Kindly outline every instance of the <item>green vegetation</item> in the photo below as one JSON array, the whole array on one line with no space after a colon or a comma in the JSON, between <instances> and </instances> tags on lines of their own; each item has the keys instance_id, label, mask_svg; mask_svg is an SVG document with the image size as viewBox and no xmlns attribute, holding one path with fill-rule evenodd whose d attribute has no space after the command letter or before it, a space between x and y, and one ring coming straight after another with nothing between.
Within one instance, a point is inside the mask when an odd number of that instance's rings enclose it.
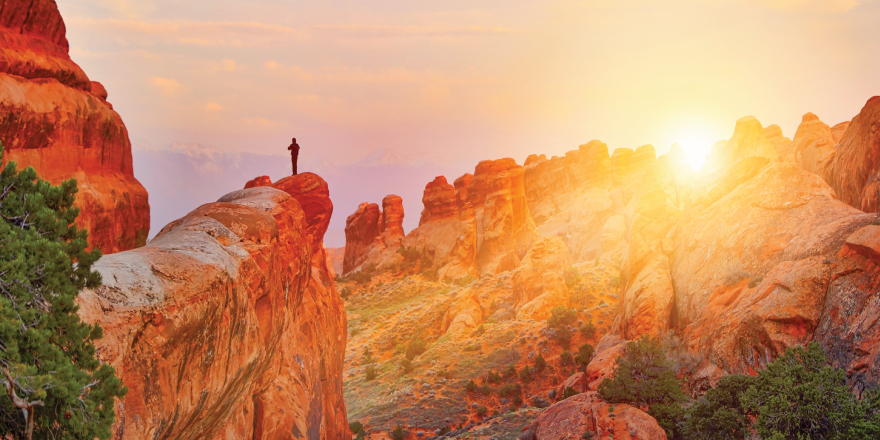
<instances>
[{"instance_id":1,"label":"green vegetation","mask_svg":"<svg viewBox=\"0 0 880 440\"><path fill-rule=\"evenodd\" d=\"M568 288L571 289L580 282L581 278L579 271L573 266L566 269L563 274L563 277Z\"/></svg>"},{"instance_id":2,"label":"green vegetation","mask_svg":"<svg viewBox=\"0 0 880 440\"><path fill-rule=\"evenodd\" d=\"M469 274L464 277L457 279L452 283L454 284L463 287L468 285L475 281L475 277L473 275Z\"/></svg>"},{"instance_id":3,"label":"green vegetation","mask_svg":"<svg viewBox=\"0 0 880 440\"><path fill-rule=\"evenodd\" d=\"M574 359L577 364L585 368L589 363L593 356L594 352L594 347L589 344L585 344L581 346L580 345L578 354Z\"/></svg>"},{"instance_id":4,"label":"green vegetation","mask_svg":"<svg viewBox=\"0 0 880 440\"><path fill-rule=\"evenodd\" d=\"M361 363L362 365L366 365L375 363L379 360L371 355L373 354L369 347L365 347L364 350L362 357Z\"/></svg>"},{"instance_id":5,"label":"green vegetation","mask_svg":"<svg viewBox=\"0 0 880 440\"><path fill-rule=\"evenodd\" d=\"M850 390L846 382L845 371L828 365L824 350L815 341L804 347L789 347L783 355L772 362L755 377L739 375L725 376L708 392L689 408L683 409L674 402L652 405L649 412L667 432L669 439L697 438L715 440L732 440L750 438L753 432L761 439L778 440L790 439L807 440L870 439L880 438L880 395L874 389L864 392L861 399Z\"/></svg>"},{"instance_id":6,"label":"green vegetation","mask_svg":"<svg viewBox=\"0 0 880 440\"><path fill-rule=\"evenodd\" d=\"M394 430L392 431L391 436L393 440L404 440L405 436L402 426L398 424Z\"/></svg>"},{"instance_id":7,"label":"green vegetation","mask_svg":"<svg viewBox=\"0 0 880 440\"><path fill-rule=\"evenodd\" d=\"M363 439L366 434L362 423L358 421L353 422L349 423L349 427L352 434L357 434L357 439Z\"/></svg>"},{"instance_id":8,"label":"green vegetation","mask_svg":"<svg viewBox=\"0 0 880 440\"><path fill-rule=\"evenodd\" d=\"M477 390L477 386L476 384L473 380L469 380L466 385L465 387L466 391L470 392L474 392Z\"/></svg>"},{"instance_id":9,"label":"green vegetation","mask_svg":"<svg viewBox=\"0 0 880 440\"><path fill-rule=\"evenodd\" d=\"M625 349L624 355L618 358L616 367L611 378L604 379L600 384L598 390L602 398L609 402L633 403L639 406L643 405L662 404L680 401L685 398L681 385L667 359L662 345L659 340L643 336L640 340L628 342Z\"/></svg>"},{"instance_id":10,"label":"green vegetation","mask_svg":"<svg viewBox=\"0 0 880 440\"><path fill-rule=\"evenodd\" d=\"M82 322L77 314L76 298L82 289L98 287L102 277L91 266L101 256L98 250L87 251L88 231L78 229L74 224L80 210L73 207L78 188L73 178L56 187L38 177L34 169L29 167L19 172L15 162L8 162L0 173L0 289L0 383L3 391L0 404L0 436L16 439L108 439L114 419L114 399L124 396L127 390L116 376L113 368L97 360L94 342L102 337L102 327Z\"/></svg>"},{"instance_id":11,"label":"green vegetation","mask_svg":"<svg viewBox=\"0 0 880 440\"><path fill-rule=\"evenodd\" d=\"M562 395L561 400L564 400L575 395L580 394L580 393L571 387L569 386L570 387L565 387L565 388Z\"/></svg>"},{"instance_id":12,"label":"green vegetation","mask_svg":"<svg viewBox=\"0 0 880 440\"><path fill-rule=\"evenodd\" d=\"M555 330L555 334L554 338L561 347L567 350L569 349L572 341L573 335L571 331L566 327L560 327Z\"/></svg>"},{"instance_id":13,"label":"green vegetation","mask_svg":"<svg viewBox=\"0 0 880 440\"><path fill-rule=\"evenodd\" d=\"M551 309L551 316L547 321L548 327L556 329L574 324L577 320L577 311L573 308L567 308L560 305Z\"/></svg>"},{"instance_id":14,"label":"green vegetation","mask_svg":"<svg viewBox=\"0 0 880 440\"><path fill-rule=\"evenodd\" d=\"M590 339L594 338L596 334L597 330L596 326L591 322L588 322L579 328L579 330L585 338Z\"/></svg>"},{"instance_id":15,"label":"green vegetation","mask_svg":"<svg viewBox=\"0 0 880 440\"><path fill-rule=\"evenodd\" d=\"M366 368L365 373L365 377L367 381L371 381L376 379L378 375L378 371L375 367L371 365Z\"/></svg>"},{"instance_id":16,"label":"green vegetation","mask_svg":"<svg viewBox=\"0 0 880 440\"><path fill-rule=\"evenodd\" d=\"M352 291L351 287L347 286L340 290L340 297L344 299L346 299L350 297L352 293Z\"/></svg>"},{"instance_id":17,"label":"green vegetation","mask_svg":"<svg viewBox=\"0 0 880 440\"><path fill-rule=\"evenodd\" d=\"M427 343L418 337L410 342L406 350L406 358L411 360L422 354L427 350Z\"/></svg>"},{"instance_id":18,"label":"green vegetation","mask_svg":"<svg viewBox=\"0 0 880 440\"><path fill-rule=\"evenodd\" d=\"M481 405L476 408L476 413L480 418L485 417L488 411L487 407Z\"/></svg>"},{"instance_id":19,"label":"green vegetation","mask_svg":"<svg viewBox=\"0 0 880 440\"><path fill-rule=\"evenodd\" d=\"M496 384L501 382L501 376L497 373L491 370L487 373L487 377L486 382L492 384Z\"/></svg>"},{"instance_id":20,"label":"green vegetation","mask_svg":"<svg viewBox=\"0 0 880 440\"><path fill-rule=\"evenodd\" d=\"M503 376L508 378L517 376L517 370L515 366L515 364L510 364L505 369L503 373Z\"/></svg>"},{"instance_id":21,"label":"green vegetation","mask_svg":"<svg viewBox=\"0 0 880 440\"><path fill-rule=\"evenodd\" d=\"M478 393L484 396L488 396L491 392L492 391L488 384L484 384L477 388Z\"/></svg>"},{"instance_id":22,"label":"green vegetation","mask_svg":"<svg viewBox=\"0 0 880 440\"><path fill-rule=\"evenodd\" d=\"M533 379L535 369L527 365L522 368L519 374L521 381L526 384L530 383Z\"/></svg>"},{"instance_id":23,"label":"green vegetation","mask_svg":"<svg viewBox=\"0 0 880 440\"><path fill-rule=\"evenodd\" d=\"M569 365L573 363L574 359L572 355L569 351L565 350L560 355L560 363L563 365Z\"/></svg>"},{"instance_id":24,"label":"green vegetation","mask_svg":"<svg viewBox=\"0 0 880 440\"><path fill-rule=\"evenodd\" d=\"M414 365L410 359L404 357L401 361L399 365L404 374L408 374L409 373L414 369Z\"/></svg>"},{"instance_id":25,"label":"green vegetation","mask_svg":"<svg viewBox=\"0 0 880 440\"><path fill-rule=\"evenodd\" d=\"M539 353L535 360L535 370L539 373L543 372L547 366L546 361L543 356Z\"/></svg>"}]
</instances>

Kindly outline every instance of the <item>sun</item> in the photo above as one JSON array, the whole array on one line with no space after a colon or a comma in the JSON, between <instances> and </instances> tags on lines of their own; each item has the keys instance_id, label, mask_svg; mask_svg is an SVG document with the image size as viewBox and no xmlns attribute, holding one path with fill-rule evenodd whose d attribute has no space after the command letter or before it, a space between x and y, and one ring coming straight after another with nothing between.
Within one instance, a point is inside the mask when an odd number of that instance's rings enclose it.
<instances>
[{"instance_id":1,"label":"sun","mask_svg":"<svg viewBox=\"0 0 880 440\"><path fill-rule=\"evenodd\" d=\"M702 166L707 156L710 152L714 142L710 136L705 133L698 131L689 131L677 137L677 142L687 155L691 165L695 170L699 170Z\"/></svg>"}]
</instances>

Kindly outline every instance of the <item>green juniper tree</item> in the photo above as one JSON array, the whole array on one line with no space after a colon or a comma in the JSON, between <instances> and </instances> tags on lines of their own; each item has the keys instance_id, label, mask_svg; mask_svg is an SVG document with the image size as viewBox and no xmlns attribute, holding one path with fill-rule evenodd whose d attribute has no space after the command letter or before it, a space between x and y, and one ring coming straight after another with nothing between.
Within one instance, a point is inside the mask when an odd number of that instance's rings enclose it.
<instances>
[{"instance_id":1,"label":"green juniper tree","mask_svg":"<svg viewBox=\"0 0 880 440\"><path fill-rule=\"evenodd\" d=\"M35 170L29 167L19 172L14 162L9 162L0 173L0 310L0 384L3 395L0 399L0 433L16 439L108 439L114 418L114 398L121 397L127 392L110 366L98 361L93 341L102 338L102 327L81 322L75 300L80 290L98 286L101 282L100 274L90 269L101 253L97 250L87 251L87 231L78 229L73 223L80 211L73 206L77 190L76 181L71 179L56 187L37 177Z\"/></svg>"}]
</instances>

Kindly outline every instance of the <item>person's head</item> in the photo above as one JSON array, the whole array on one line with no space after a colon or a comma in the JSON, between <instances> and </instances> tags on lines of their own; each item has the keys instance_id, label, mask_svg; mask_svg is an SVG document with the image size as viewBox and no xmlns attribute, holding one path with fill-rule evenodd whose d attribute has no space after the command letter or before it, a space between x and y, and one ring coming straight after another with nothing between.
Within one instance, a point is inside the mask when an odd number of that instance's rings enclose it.
<instances>
[{"instance_id":1,"label":"person's head","mask_svg":"<svg viewBox=\"0 0 880 440\"><path fill-rule=\"evenodd\" d=\"M296 143L296 138L293 138L292 141L294 143Z\"/></svg>"}]
</instances>

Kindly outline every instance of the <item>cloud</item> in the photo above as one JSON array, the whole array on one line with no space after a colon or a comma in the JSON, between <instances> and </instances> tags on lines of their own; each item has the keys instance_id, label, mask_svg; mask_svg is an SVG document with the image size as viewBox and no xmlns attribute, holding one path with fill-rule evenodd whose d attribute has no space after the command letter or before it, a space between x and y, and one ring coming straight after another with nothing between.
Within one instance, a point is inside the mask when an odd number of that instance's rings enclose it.
<instances>
[{"instance_id":1,"label":"cloud","mask_svg":"<svg viewBox=\"0 0 880 440\"><path fill-rule=\"evenodd\" d=\"M282 122L270 120L265 118L259 117L246 117L241 120L247 125L252 127L267 128L272 128L277 127L282 125Z\"/></svg>"},{"instance_id":2,"label":"cloud","mask_svg":"<svg viewBox=\"0 0 880 440\"><path fill-rule=\"evenodd\" d=\"M183 90L184 90L184 86L177 81L173 79L157 77L149 78L149 83L157 89L158 89L160 93L166 96L174 96Z\"/></svg>"},{"instance_id":3,"label":"cloud","mask_svg":"<svg viewBox=\"0 0 880 440\"><path fill-rule=\"evenodd\" d=\"M834 13L847 12L863 3L863 0L758 0L763 6L785 12L811 11L816 12L830 12Z\"/></svg>"},{"instance_id":4,"label":"cloud","mask_svg":"<svg viewBox=\"0 0 880 440\"><path fill-rule=\"evenodd\" d=\"M368 25L317 25L310 28L316 31L334 34L341 37L376 38L421 37L469 37L514 34L523 31L511 28L497 27L462 26L452 27L408 26Z\"/></svg>"},{"instance_id":5,"label":"cloud","mask_svg":"<svg viewBox=\"0 0 880 440\"><path fill-rule=\"evenodd\" d=\"M65 20L71 25L104 33L113 39L130 43L147 44L166 43L212 47L257 47L290 40L301 40L307 37L307 32L290 27L256 22L201 22L195 21L151 22L134 20L106 19L99 19L83 17L72 17Z\"/></svg>"},{"instance_id":6,"label":"cloud","mask_svg":"<svg viewBox=\"0 0 880 440\"><path fill-rule=\"evenodd\" d=\"M225 108L224 107L218 103L211 101L212 102L208 102L204 105L205 110L214 112L221 111Z\"/></svg>"},{"instance_id":7,"label":"cloud","mask_svg":"<svg viewBox=\"0 0 880 440\"><path fill-rule=\"evenodd\" d=\"M224 59L223 61L222 59L223 66L223 70L230 72L235 71L236 69L236 63L234 60L228 59Z\"/></svg>"},{"instance_id":8,"label":"cloud","mask_svg":"<svg viewBox=\"0 0 880 440\"><path fill-rule=\"evenodd\" d=\"M265 65L267 69L275 69L278 67L278 63L276 61L272 60L268 61L267 61Z\"/></svg>"}]
</instances>

